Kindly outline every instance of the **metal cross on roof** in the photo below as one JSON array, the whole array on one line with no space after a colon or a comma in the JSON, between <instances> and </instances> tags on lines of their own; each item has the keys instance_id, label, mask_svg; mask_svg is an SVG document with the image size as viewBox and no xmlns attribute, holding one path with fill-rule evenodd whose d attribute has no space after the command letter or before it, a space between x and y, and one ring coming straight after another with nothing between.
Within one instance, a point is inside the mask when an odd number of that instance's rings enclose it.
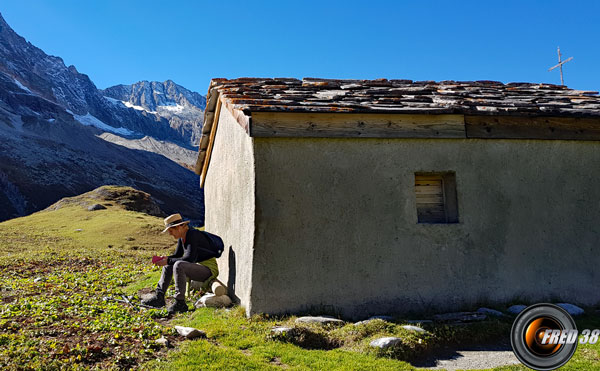
<instances>
[{"instance_id":1,"label":"metal cross on roof","mask_svg":"<svg viewBox=\"0 0 600 371\"><path fill-rule=\"evenodd\" d=\"M561 56L560 47L558 47L558 64L550 68L548 71L550 71L558 67L560 68L561 84L562 85L564 85L563 74L562 65L567 62L572 60L573 58L574 57L569 57L569 58L563 61L561 61Z\"/></svg>"}]
</instances>

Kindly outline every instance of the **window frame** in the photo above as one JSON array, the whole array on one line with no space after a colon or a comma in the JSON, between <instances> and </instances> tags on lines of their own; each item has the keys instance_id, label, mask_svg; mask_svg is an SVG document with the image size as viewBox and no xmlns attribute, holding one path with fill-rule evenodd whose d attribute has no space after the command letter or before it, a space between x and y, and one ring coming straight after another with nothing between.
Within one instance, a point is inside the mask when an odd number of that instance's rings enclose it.
<instances>
[{"instance_id":1,"label":"window frame","mask_svg":"<svg viewBox=\"0 0 600 371\"><path fill-rule=\"evenodd\" d=\"M459 223L458 205L456 183L456 173L453 171L445 171L441 172L414 172L415 202L417 217L417 224L454 224ZM428 181L441 181L441 193L442 201L441 205L443 209L443 217L437 217L425 214L423 210L427 209L425 202L419 203L420 194L418 190L422 182Z\"/></svg>"}]
</instances>

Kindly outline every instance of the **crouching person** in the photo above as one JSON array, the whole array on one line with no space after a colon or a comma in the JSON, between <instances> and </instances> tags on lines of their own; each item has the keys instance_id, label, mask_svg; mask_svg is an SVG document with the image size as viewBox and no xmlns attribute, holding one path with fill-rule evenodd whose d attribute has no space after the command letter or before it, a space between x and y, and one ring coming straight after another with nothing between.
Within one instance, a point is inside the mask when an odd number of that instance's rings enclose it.
<instances>
[{"instance_id":1,"label":"crouching person","mask_svg":"<svg viewBox=\"0 0 600 371\"><path fill-rule=\"evenodd\" d=\"M177 242L175 253L167 257L153 258L153 264L163 267L161 277L153 294L142 300L142 304L158 308L165 306L165 293L173 277L175 281L175 302L167 308L169 313L184 312L188 310L185 298L187 279L208 283L218 276L218 267L216 259L223 253L223 242L218 236L188 227L189 221L184 221L180 214L174 214L164 219L165 228L162 233L168 232Z\"/></svg>"}]
</instances>

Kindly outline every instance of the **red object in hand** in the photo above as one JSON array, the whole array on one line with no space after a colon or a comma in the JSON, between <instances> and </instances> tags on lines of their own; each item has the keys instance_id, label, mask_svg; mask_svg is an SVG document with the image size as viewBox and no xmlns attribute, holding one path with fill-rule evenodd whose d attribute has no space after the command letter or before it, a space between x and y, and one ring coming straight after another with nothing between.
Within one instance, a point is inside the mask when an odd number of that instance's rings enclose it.
<instances>
[{"instance_id":1,"label":"red object in hand","mask_svg":"<svg viewBox=\"0 0 600 371\"><path fill-rule=\"evenodd\" d=\"M152 259L152 263L155 264L159 261L165 258L163 257L165 256L153 256Z\"/></svg>"}]
</instances>

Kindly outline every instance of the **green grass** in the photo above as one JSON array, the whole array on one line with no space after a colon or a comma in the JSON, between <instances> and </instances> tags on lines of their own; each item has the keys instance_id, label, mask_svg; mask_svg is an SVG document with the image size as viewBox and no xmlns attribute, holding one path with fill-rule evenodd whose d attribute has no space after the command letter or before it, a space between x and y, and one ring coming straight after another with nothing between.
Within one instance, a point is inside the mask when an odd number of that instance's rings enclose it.
<instances>
[{"instance_id":1,"label":"green grass","mask_svg":"<svg viewBox=\"0 0 600 371\"><path fill-rule=\"evenodd\" d=\"M152 255L166 255L172 251L174 242L170 236L161 234L162 219L124 209L114 202L99 202L107 205L107 210L87 211L87 205L100 201L85 195L65 201L61 208L7 221L0 224L0 369L120 369L133 368L167 370L179 369L250 370L286 369L305 370L413 370L408 360L443 345L470 342L477 343L500 337L507 338L512 323L511 319L490 321L467 326L423 325L429 334L415 334L402 329L402 318L392 323L379 320L357 326L350 323L340 326L296 325L294 316L276 317L261 315L247 318L243 308L220 309L202 308L167 321L163 317L164 311L140 309L101 298L136 293L143 288L154 287L161 272L149 263ZM600 344L580 346L564 370L600 370ZM369 347L369 341L382 336L398 336L404 339L402 345L393 351L383 351ZM207 339L180 341L173 329L174 325L190 326L206 331ZM592 315L577 319L578 328L600 329L600 318ZM276 336L270 332L274 326L294 327L293 333ZM162 336L169 338L175 346L167 350L153 342ZM496 370L527 370L523 365L496 368Z\"/></svg>"},{"instance_id":2,"label":"green grass","mask_svg":"<svg viewBox=\"0 0 600 371\"><path fill-rule=\"evenodd\" d=\"M171 353L167 359L146 364L145 368L162 370L199 368L213 370L249 370L275 369L286 367L299 370L336 370L340 369L357 370L409 370L414 368L402 361L378 356L375 352L371 353L361 353L347 349L321 350L305 349L293 344L275 339L271 335L270 329L276 325L293 325L294 317L277 320L262 316L246 317L242 308L235 307L230 310L223 309L201 308L192 313L179 316L172 323L199 328L206 332L207 339L188 341L176 352ZM302 327L318 331L334 333L342 329L328 328L315 325ZM355 326L349 324L343 327L350 332ZM332 334L333 338L340 335Z\"/></svg>"},{"instance_id":3,"label":"green grass","mask_svg":"<svg viewBox=\"0 0 600 371\"><path fill-rule=\"evenodd\" d=\"M145 288L155 288L161 274L160 270L156 271L150 272L145 273L137 278L134 282L123 289L124 293L128 295L137 294L141 290Z\"/></svg>"},{"instance_id":4,"label":"green grass","mask_svg":"<svg viewBox=\"0 0 600 371\"><path fill-rule=\"evenodd\" d=\"M152 358L159 349L154 342L156 338L173 331L155 322L156 311L138 312L128 306L101 299L105 297L116 297L122 293L124 286L155 270L148 262L153 254L167 254L172 248L172 238L160 234L162 219L127 210L114 203L105 210L87 211L86 204L92 201L83 196L54 211L46 211L0 223L0 337L0 369L16 369L24 367L34 369L128 367Z\"/></svg>"}]
</instances>

